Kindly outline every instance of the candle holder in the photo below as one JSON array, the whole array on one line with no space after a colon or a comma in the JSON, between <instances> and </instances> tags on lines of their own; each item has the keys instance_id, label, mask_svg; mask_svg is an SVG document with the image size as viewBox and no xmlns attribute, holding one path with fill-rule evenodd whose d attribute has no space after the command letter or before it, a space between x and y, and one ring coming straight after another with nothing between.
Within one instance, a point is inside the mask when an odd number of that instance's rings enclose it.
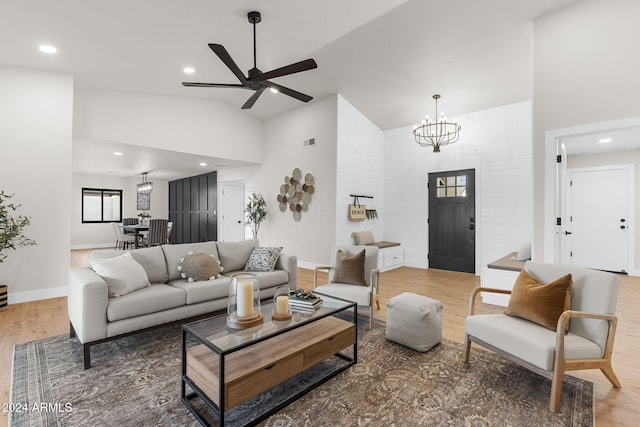
<instances>
[{"instance_id":1,"label":"candle holder","mask_svg":"<svg viewBox=\"0 0 640 427\"><path fill-rule=\"evenodd\" d=\"M227 326L234 329L244 329L253 327L263 323L263 316L261 312L259 288L258 281L255 274L247 273L238 273L233 275L229 287L229 291L227 311Z\"/></svg>"},{"instance_id":2,"label":"candle holder","mask_svg":"<svg viewBox=\"0 0 640 427\"><path fill-rule=\"evenodd\" d=\"M289 287L286 285L275 287L273 301L274 310L272 314L272 320L279 321L283 321L291 319L292 315L289 306L288 302L289 298Z\"/></svg>"}]
</instances>

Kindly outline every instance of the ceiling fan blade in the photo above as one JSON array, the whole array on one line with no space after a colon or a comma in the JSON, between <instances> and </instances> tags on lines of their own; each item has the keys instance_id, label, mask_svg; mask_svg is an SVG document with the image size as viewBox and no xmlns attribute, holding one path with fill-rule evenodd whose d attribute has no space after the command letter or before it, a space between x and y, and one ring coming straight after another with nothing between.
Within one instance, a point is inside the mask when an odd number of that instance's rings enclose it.
<instances>
[{"instance_id":1,"label":"ceiling fan blade","mask_svg":"<svg viewBox=\"0 0 640 427\"><path fill-rule=\"evenodd\" d=\"M183 87L184 86L191 87L218 87L229 88L229 87L233 88L250 89L250 88L240 84L227 84L209 83L187 82L182 82Z\"/></svg>"},{"instance_id":2,"label":"ceiling fan blade","mask_svg":"<svg viewBox=\"0 0 640 427\"><path fill-rule=\"evenodd\" d=\"M317 63L312 59L308 59L302 61L263 73L256 77L251 80L262 81L286 75L292 74L317 68Z\"/></svg>"},{"instance_id":3,"label":"ceiling fan blade","mask_svg":"<svg viewBox=\"0 0 640 427\"><path fill-rule=\"evenodd\" d=\"M263 83L269 87L277 90L282 93L292 97L306 103L310 101L314 98L313 97L283 86L277 84L269 81Z\"/></svg>"},{"instance_id":4,"label":"ceiling fan blade","mask_svg":"<svg viewBox=\"0 0 640 427\"><path fill-rule=\"evenodd\" d=\"M241 70L233 60L227 51L222 45L218 44L207 44L210 48L234 74L240 81L243 85L247 85L247 80Z\"/></svg>"},{"instance_id":5,"label":"ceiling fan blade","mask_svg":"<svg viewBox=\"0 0 640 427\"><path fill-rule=\"evenodd\" d=\"M259 89L257 89L253 95L249 98L241 108L244 109L250 109L254 105L257 100L267 87L265 86L264 86Z\"/></svg>"}]
</instances>

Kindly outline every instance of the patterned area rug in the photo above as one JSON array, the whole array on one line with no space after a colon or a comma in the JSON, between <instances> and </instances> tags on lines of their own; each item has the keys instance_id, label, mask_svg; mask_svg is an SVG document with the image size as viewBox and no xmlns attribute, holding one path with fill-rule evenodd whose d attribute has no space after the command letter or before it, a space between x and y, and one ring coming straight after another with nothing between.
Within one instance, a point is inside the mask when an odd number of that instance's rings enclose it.
<instances>
[{"instance_id":1,"label":"patterned area rug","mask_svg":"<svg viewBox=\"0 0 640 427\"><path fill-rule=\"evenodd\" d=\"M446 341L424 354L385 340L384 322L377 321L373 330L359 330L358 363L263 422L263 426L529 426L593 426L593 383L565 376L560 413L554 414L547 409L551 382L483 350L473 348L471 364L466 365L461 361L462 344ZM92 350L92 369L82 370L81 347L77 341L62 335L15 346L12 377L12 409L10 426L77 426L100 425L137 426L197 426L196 420L180 401L180 327L166 327L154 331L94 346ZM241 411L236 418L230 425L244 425ZM369 323L362 320L359 329ZM304 384L304 377L294 380Z\"/></svg>"}]
</instances>

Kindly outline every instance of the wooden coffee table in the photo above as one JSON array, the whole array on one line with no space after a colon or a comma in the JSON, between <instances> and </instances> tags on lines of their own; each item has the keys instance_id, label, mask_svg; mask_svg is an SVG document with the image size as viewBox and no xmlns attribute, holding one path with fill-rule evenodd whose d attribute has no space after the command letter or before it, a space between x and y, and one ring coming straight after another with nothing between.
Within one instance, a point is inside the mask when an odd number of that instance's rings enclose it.
<instances>
[{"instance_id":1,"label":"wooden coffee table","mask_svg":"<svg viewBox=\"0 0 640 427\"><path fill-rule=\"evenodd\" d=\"M273 304L262 304L263 324L249 329L239 330L227 328L225 315L218 316L183 325L181 398L183 402L203 425L224 425L229 413L235 416L234 424L255 425L316 387L357 363L357 315L355 303L319 294L323 301L322 308L311 314L294 312L292 319L285 321L272 320ZM297 382L297 387L284 387L276 393L268 393L272 389L298 375L304 376L314 366L313 376ZM244 411L241 405L246 402L251 411ZM252 405L253 399L259 399L259 404ZM317 364L332 358L331 363Z\"/></svg>"}]
</instances>

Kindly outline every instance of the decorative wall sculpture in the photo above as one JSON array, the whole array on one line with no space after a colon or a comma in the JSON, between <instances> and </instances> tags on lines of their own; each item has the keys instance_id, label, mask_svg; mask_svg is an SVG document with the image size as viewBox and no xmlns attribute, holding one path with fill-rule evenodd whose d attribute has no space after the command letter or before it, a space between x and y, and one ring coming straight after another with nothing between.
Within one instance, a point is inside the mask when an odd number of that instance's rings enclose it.
<instances>
[{"instance_id":1,"label":"decorative wall sculpture","mask_svg":"<svg viewBox=\"0 0 640 427\"><path fill-rule=\"evenodd\" d=\"M280 191L277 197L280 211L283 212L289 210L292 214L295 221L301 221L302 212L307 212L312 199L312 195L315 191L313 174L307 173L302 179L302 173L299 168L295 168L292 172L292 176L284 176L284 182L280 187Z\"/></svg>"}]
</instances>

